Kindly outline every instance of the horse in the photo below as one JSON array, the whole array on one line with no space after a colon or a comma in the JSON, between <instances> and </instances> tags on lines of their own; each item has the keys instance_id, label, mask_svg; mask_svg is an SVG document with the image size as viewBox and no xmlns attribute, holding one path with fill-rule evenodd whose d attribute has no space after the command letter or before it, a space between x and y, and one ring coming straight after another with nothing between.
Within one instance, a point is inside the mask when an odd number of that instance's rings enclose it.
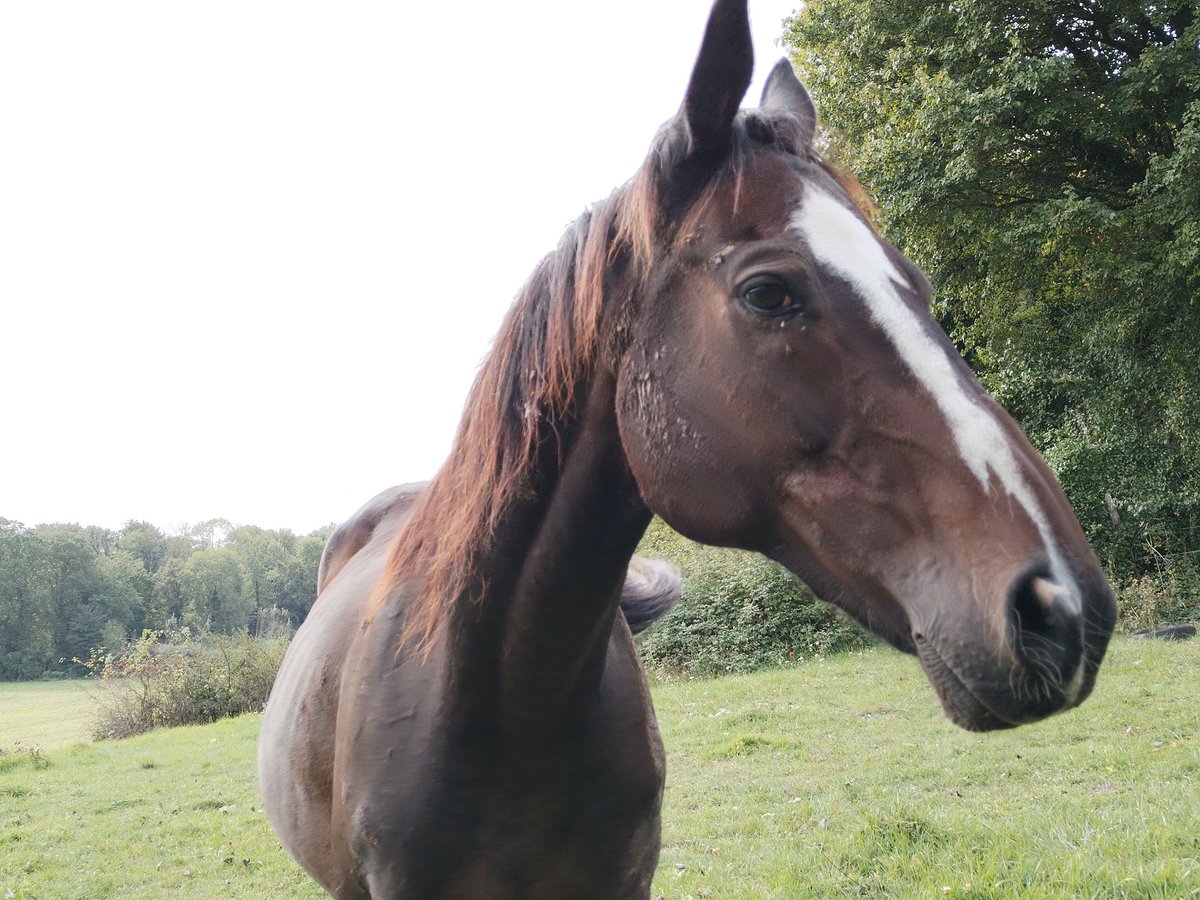
<instances>
[{"instance_id":1,"label":"horse","mask_svg":"<svg viewBox=\"0 0 1200 900\"><path fill-rule=\"evenodd\" d=\"M1115 621L1113 594L1058 483L1012 419L989 397L929 313L931 286L920 270L880 236L856 201L854 183L821 157L813 102L785 59L772 70L757 108L739 109L754 68L746 0L715 0L679 112L661 129L634 178L576 220L521 289L470 392L450 455L428 486L387 496L352 522L328 554L318 598L287 652L263 718L258 767L264 808L284 847L331 894L340 898L647 898L659 853L664 757L646 681L620 601L634 551L653 514L696 541L757 551L776 561L884 641L917 657L951 722L978 731L1014 727L1077 706L1091 691Z\"/></svg>"}]
</instances>

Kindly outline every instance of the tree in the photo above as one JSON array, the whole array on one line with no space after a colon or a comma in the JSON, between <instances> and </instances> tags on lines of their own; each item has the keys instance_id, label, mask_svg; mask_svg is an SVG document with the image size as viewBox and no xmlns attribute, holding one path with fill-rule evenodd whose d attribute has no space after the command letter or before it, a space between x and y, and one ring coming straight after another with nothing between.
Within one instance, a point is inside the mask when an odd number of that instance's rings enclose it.
<instances>
[{"instance_id":1,"label":"tree","mask_svg":"<svg viewBox=\"0 0 1200 900\"><path fill-rule=\"evenodd\" d=\"M0 681L36 677L54 665L54 642L53 619L48 593L36 575L43 569L40 557L42 548L32 533L19 523L0 518Z\"/></svg>"},{"instance_id":2,"label":"tree","mask_svg":"<svg viewBox=\"0 0 1200 900\"><path fill-rule=\"evenodd\" d=\"M141 560L121 549L98 559L97 566L100 577L100 591L93 603L103 610L103 617L108 633L105 645L112 643L114 635L123 634L126 638L138 635L145 626L145 612L152 594L152 580Z\"/></svg>"},{"instance_id":3,"label":"tree","mask_svg":"<svg viewBox=\"0 0 1200 900\"><path fill-rule=\"evenodd\" d=\"M194 545L208 549L216 549L224 546L229 537L234 530L234 525L224 518L213 518L197 524L189 530L189 535Z\"/></svg>"},{"instance_id":4,"label":"tree","mask_svg":"<svg viewBox=\"0 0 1200 900\"><path fill-rule=\"evenodd\" d=\"M202 629L209 628L218 633L229 634L246 629L251 607L244 594L242 577L236 554L228 549L207 549L195 551L181 566L178 573L178 583L186 603L183 616L185 624Z\"/></svg>"},{"instance_id":5,"label":"tree","mask_svg":"<svg viewBox=\"0 0 1200 900\"><path fill-rule=\"evenodd\" d=\"M1111 575L1129 577L1154 571L1164 560L1182 562L1200 539L1200 371L1196 358L1200 324L1200 20L1196 2L1147 3L1130 0L964 0L950 5L905 0L813 0L788 23L786 41L827 122L833 154L876 195L885 234L929 273L935 286L935 311L982 380L1021 423L1055 469Z\"/></svg>"},{"instance_id":6,"label":"tree","mask_svg":"<svg viewBox=\"0 0 1200 900\"><path fill-rule=\"evenodd\" d=\"M297 539L295 550L278 573L278 590L276 604L287 613L292 627L298 627L305 619L316 597L317 589L317 573L322 552L328 535L321 532L314 533Z\"/></svg>"},{"instance_id":7,"label":"tree","mask_svg":"<svg viewBox=\"0 0 1200 900\"><path fill-rule=\"evenodd\" d=\"M281 587L281 575L294 549L295 537L289 530L271 531L252 526L244 526L234 530L229 536L228 545L238 556L248 601L253 610L251 626L256 629L258 617L262 610L276 606L282 606Z\"/></svg>"},{"instance_id":8,"label":"tree","mask_svg":"<svg viewBox=\"0 0 1200 900\"><path fill-rule=\"evenodd\" d=\"M150 523L138 521L128 521L121 530L116 545L118 550L124 551L139 561L147 573L152 576L157 572L168 556L168 542L162 531Z\"/></svg>"},{"instance_id":9,"label":"tree","mask_svg":"<svg viewBox=\"0 0 1200 900\"><path fill-rule=\"evenodd\" d=\"M35 540L40 546L34 556L38 564L32 575L46 592L52 618L53 652L57 658L68 663L75 657L85 658L91 647L79 645L80 630L76 625L79 608L87 604L100 589L100 579L97 567L97 558L91 535L87 530L76 525L40 526L34 533Z\"/></svg>"},{"instance_id":10,"label":"tree","mask_svg":"<svg viewBox=\"0 0 1200 900\"><path fill-rule=\"evenodd\" d=\"M315 598L317 567L330 527L298 539L291 531L234 526L219 518L169 536L149 523L130 521L118 533L97 527L53 525L32 529L0 517L0 680L37 677L49 671L72 669L72 659L86 659L94 648L113 649L144 629L169 630L183 624L224 634L243 632L273 636L285 635L303 620Z\"/></svg>"}]
</instances>

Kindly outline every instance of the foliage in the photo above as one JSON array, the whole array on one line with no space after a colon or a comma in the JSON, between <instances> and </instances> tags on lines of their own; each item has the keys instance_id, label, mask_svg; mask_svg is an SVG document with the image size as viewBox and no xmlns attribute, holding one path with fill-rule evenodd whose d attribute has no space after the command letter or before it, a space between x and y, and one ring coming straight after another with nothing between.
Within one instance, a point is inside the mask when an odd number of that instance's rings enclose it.
<instances>
[{"instance_id":1,"label":"foliage","mask_svg":"<svg viewBox=\"0 0 1200 900\"><path fill-rule=\"evenodd\" d=\"M118 531L74 525L45 525L32 528L0 518L0 680L29 679L56 673L81 673L74 660L88 658L94 648L117 648L147 628L160 630L183 626L226 634L241 632L280 634L294 628L303 620L315 597L318 562L331 527L298 537L289 531L234 526L218 518L169 536L146 522L131 521Z\"/></svg>"},{"instance_id":2,"label":"foliage","mask_svg":"<svg viewBox=\"0 0 1200 900\"><path fill-rule=\"evenodd\" d=\"M1195 824L1200 817L1195 736L1200 727L1200 645L1115 640L1095 694L1081 708L1042 724L980 736L948 725L915 660L881 648L805 662L793 668L717 679L678 679L651 686L668 755L661 859L651 896L732 898L909 897L921 898L1186 897L1200 890ZM214 723L45 752L48 768L39 769L26 752L0 759L0 897L323 897L327 896L281 848L263 816L254 777L260 716L253 714Z\"/></svg>"},{"instance_id":3,"label":"foliage","mask_svg":"<svg viewBox=\"0 0 1200 900\"><path fill-rule=\"evenodd\" d=\"M780 566L754 553L702 546L673 533L661 520L654 520L639 548L639 554L665 558L679 566L685 575L681 597L674 610L639 640L643 659L651 670L707 675L749 671L766 666L788 665L809 656L865 646L867 639L862 631L817 599Z\"/></svg>"},{"instance_id":4,"label":"foliage","mask_svg":"<svg viewBox=\"0 0 1200 900\"><path fill-rule=\"evenodd\" d=\"M1158 627L1196 618L1200 603L1200 572L1194 566L1177 564L1164 569L1154 575L1147 575L1132 579L1122 585L1118 591L1119 627L1125 631Z\"/></svg>"},{"instance_id":5,"label":"foliage","mask_svg":"<svg viewBox=\"0 0 1200 900\"><path fill-rule=\"evenodd\" d=\"M187 628L165 634L149 630L114 654L93 654L85 664L91 673L106 682L117 682L114 689L99 695L99 709L92 731L94 738L124 738L156 728L209 722L250 711L263 709L287 646L287 638L256 639L244 633L233 635L207 635L194 639Z\"/></svg>"},{"instance_id":6,"label":"foliage","mask_svg":"<svg viewBox=\"0 0 1200 900\"><path fill-rule=\"evenodd\" d=\"M1117 582L1158 574L1163 558L1174 562L1200 553L1200 373L1196 356L1200 322L1200 9L1194 1L965 0L947 5L912 0L812 0L789 22L785 40L826 121L840 162L858 175L878 200L886 235L928 272L935 286L935 311L984 383L1019 421L1056 471L1104 565Z\"/></svg>"}]
</instances>

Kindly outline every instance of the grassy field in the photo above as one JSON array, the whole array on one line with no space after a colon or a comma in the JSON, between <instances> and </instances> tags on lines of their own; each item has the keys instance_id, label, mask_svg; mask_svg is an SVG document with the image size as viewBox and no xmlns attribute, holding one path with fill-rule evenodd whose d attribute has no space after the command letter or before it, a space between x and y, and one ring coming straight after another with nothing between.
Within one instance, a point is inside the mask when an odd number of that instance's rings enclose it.
<instances>
[{"instance_id":1,"label":"grassy field","mask_svg":"<svg viewBox=\"0 0 1200 900\"><path fill-rule=\"evenodd\" d=\"M106 686L82 679L44 682L0 682L0 751L10 751L20 747L47 751L89 740L89 726L97 692Z\"/></svg>"},{"instance_id":2,"label":"grassy field","mask_svg":"<svg viewBox=\"0 0 1200 900\"><path fill-rule=\"evenodd\" d=\"M808 662L795 669L705 681L657 684L655 696L669 757L662 859L652 895L666 898L943 897L1051 897L1172 898L1200 895L1200 677L1200 645L1119 642L1114 647L1095 696L1079 710L1036 726L983 736L964 733L945 722L915 661L884 650ZM260 719L253 715L208 726L159 732L130 740L0 756L0 897L322 897L280 849L266 826L254 788L254 748Z\"/></svg>"}]
</instances>

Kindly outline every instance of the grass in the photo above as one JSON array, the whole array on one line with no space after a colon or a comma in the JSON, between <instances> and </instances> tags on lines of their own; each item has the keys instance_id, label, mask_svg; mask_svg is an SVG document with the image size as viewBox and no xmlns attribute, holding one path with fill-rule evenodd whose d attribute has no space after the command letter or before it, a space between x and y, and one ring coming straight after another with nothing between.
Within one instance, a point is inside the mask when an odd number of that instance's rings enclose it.
<instances>
[{"instance_id":1,"label":"grass","mask_svg":"<svg viewBox=\"0 0 1200 900\"><path fill-rule=\"evenodd\" d=\"M95 693L107 687L96 682L77 679L73 680L31 682L0 682L0 751L21 748L36 748L47 751L90 740L89 725L95 706Z\"/></svg>"},{"instance_id":2,"label":"grass","mask_svg":"<svg viewBox=\"0 0 1200 900\"><path fill-rule=\"evenodd\" d=\"M1180 897L1200 894L1200 798L1195 789L1200 763L1199 645L1119 641L1113 648L1096 693L1085 705L1065 716L1009 732L976 735L957 730L943 719L924 677L913 662L882 651L813 662L794 670L659 687L659 722L670 753L663 852L654 894L670 897Z\"/></svg>"},{"instance_id":3,"label":"grass","mask_svg":"<svg viewBox=\"0 0 1200 900\"><path fill-rule=\"evenodd\" d=\"M160 730L136 738L79 745L50 753L21 752L0 757L0 898L189 898L238 897L271 898L324 896L276 844L256 796L254 762L260 716L252 714L207 725Z\"/></svg>"},{"instance_id":4,"label":"grass","mask_svg":"<svg viewBox=\"0 0 1200 900\"><path fill-rule=\"evenodd\" d=\"M794 669L718 679L659 683L653 688L669 760L662 857L652 896L668 898L943 897L1200 897L1200 745L1200 645L1117 641L1093 699L1068 715L1011 732L972 736L946 723L915 661L881 649L805 663ZM259 716L251 715L213 725L160 731L134 739L0 757L0 897L320 897L320 893L278 847L258 806L253 775Z\"/></svg>"}]
</instances>

